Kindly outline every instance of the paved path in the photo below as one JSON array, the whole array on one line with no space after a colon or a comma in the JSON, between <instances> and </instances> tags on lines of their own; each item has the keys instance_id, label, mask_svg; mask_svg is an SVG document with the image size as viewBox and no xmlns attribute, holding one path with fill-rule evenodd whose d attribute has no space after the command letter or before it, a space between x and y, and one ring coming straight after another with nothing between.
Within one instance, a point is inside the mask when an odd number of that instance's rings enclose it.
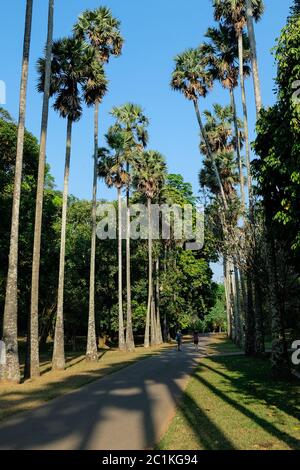
<instances>
[{"instance_id":1,"label":"paved path","mask_svg":"<svg viewBox=\"0 0 300 470\"><path fill-rule=\"evenodd\" d=\"M186 386L189 376L205 351L205 344L210 339L204 337L201 341L200 351L195 353L191 344L184 345L183 352L178 352L173 349L135 364L94 382L74 392L65 395L50 402L35 410L21 414L0 425L0 449L68 450L141 450L153 448L167 429L174 414L177 402Z\"/></svg>"}]
</instances>

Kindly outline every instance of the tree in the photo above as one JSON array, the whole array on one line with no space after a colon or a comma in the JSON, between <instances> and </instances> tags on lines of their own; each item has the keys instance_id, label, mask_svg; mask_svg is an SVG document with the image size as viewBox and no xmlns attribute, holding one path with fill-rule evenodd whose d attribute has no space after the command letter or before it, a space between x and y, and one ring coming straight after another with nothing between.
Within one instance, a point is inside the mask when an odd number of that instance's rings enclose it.
<instances>
[{"instance_id":1,"label":"tree","mask_svg":"<svg viewBox=\"0 0 300 470\"><path fill-rule=\"evenodd\" d=\"M62 212L61 238L58 289L57 310L52 367L55 370L61 370L65 367L64 344L64 319L63 315L64 295L65 259L66 233L69 177L70 169L72 130L73 123L79 120L82 114L82 96L80 92L80 87L86 85L90 64L94 59L93 51L89 50L81 41L70 37L54 42L52 50L50 96L55 96L54 108L62 118L67 118L67 129L64 182ZM38 65L39 73L39 91L43 91L45 87L45 59L39 59Z\"/></svg>"},{"instance_id":2,"label":"tree","mask_svg":"<svg viewBox=\"0 0 300 470\"><path fill-rule=\"evenodd\" d=\"M152 228L152 214L151 205L154 197L160 192L166 176L166 166L164 157L159 152L153 151L144 151L142 158L136 160L134 164L134 185L140 193L146 196L147 200L148 222L148 259L149 263L148 274L148 301L145 332L145 339L144 344L145 348L149 348L149 341L150 325L151 327L151 345L154 345L157 336L154 306L153 277L153 251Z\"/></svg>"},{"instance_id":3,"label":"tree","mask_svg":"<svg viewBox=\"0 0 300 470\"><path fill-rule=\"evenodd\" d=\"M146 146L148 141L148 134L147 129L149 122L140 106L132 103L126 103L125 105L113 108L111 113L116 121L111 131L116 133L122 135L123 143L122 154L123 152L123 160L126 161L126 170L129 175L130 167L132 163ZM134 342L132 326L132 312L131 289L130 239L130 188L128 179L126 195L127 216L126 239L126 273L127 295L127 311L126 334L126 346L128 351L134 351Z\"/></svg>"},{"instance_id":4,"label":"tree","mask_svg":"<svg viewBox=\"0 0 300 470\"><path fill-rule=\"evenodd\" d=\"M209 39L209 43L205 43L200 47L206 57L214 79L219 80L223 87L229 90L231 104L233 115L233 121L235 133L237 157L239 165L241 202L243 214L245 211L245 194L244 163L241 153L242 147L242 140L239 128L234 90L238 85L239 68L238 57L238 50L234 28L221 23L218 28L209 28L205 36ZM247 64L249 55L243 58L243 75L249 75L250 71ZM242 36L243 43L246 43L246 37Z\"/></svg>"},{"instance_id":5,"label":"tree","mask_svg":"<svg viewBox=\"0 0 300 470\"><path fill-rule=\"evenodd\" d=\"M95 329L95 278L96 262L95 258L96 254L96 216L97 194L97 177L98 155L99 115L99 106L106 92L107 84L102 71L101 73L91 75L88 83L86 100L89 105L94 105L94 165L93 188L92 221L91 253L90 270L90 292L88 334L86 358L91 361L98 360ZM82 13L78 19L77 23L74 27L74 32L77 37L87 42L95 51L97 59L101 64L107 63L112 55L117 56L121 54L123 43L123 39L120 33L120 21L113 17L111 10L105 7L101 7L94 10L88 10Z\"/></svg>"},{"instance_id":6,"label":"tree","mask_svg":"<svg viewBox=\"0 0 300 470\"><path fill-rule=\"evenodd\" d=\"M299 174L299 108L298 99L293 93L294 85L300 78L298 69L300 36L299 31L299 14L296 7L295 14L291 16L281 34L275 51L278 68L276 81L277 91L277 101L274 106L261 112L257 127L257 137L255 143L255 150L258 157L254 162L254 170L258 185L258 193L262 198L265 217L267 247L266 254L268 269L272 330L272 355L271 360L273 373L277 377L289 375L289 362L285 332L287 321L286 302L282 295L281 281L282 261L299 275L300 243L299 209L300 205Z\"/></svg>"},{"instance_id":7,"label":"tree","mask_svg":"<svg viewBox=\"0 0 300 470\"><path fill-rule=\"evenodd\" d=\"M31 304L30 313L30 349L28 371L30 378L39 376L40 372L39 367L39 299L40 256L41 248L42 222L45 175L46 146L47 136L48 118L50 91L51 69L51 62L53 35L54 0L49 0L48 25L45 59L45 77L41 128L40 147L39 165L37 186L34 237L33 255L32 262Z\"/></svg>"},{"instance_id":8,"label":"tree","mask_svg":"<svg viewBox=\"0 0 300 470\"><path fill-rule=\"evenodd\" d=\"M103 148L99 149L98 155L99 159L98 168L98 173L99 177L104 179L107 186L110 187L115 186L118 193L118 295L119 317L119 350L125 350L126 346L124 334L123 303L122 272L122 242L123 238L122 217L122 188L128 185L130 180L130 174L124 170L124 162L122 159L124 142L122 133L115 133L113 128L111 128L106 137L110 149ZM112 149L115 153L114 155L110 154Z\"/></svg>"},{"instance_id":9,"label":"tree","mask_svg":"<svg viewBox=\"0 0 300 470\"><path fill-rule=\"evenodd\" d=\"M23 51L22 70L19 109L18 138L16 154L13 205L12 212L9 257L5 305L3 323L3 340L6 346L7 356L7 363L2 372L3 376L2 378L13 382L20 382L20 377L18 353L17 328L18 302L17 296L18 280L18 250L19 228L20 203L22 175L26 108L26 106L29 60L31 37L31 33L33 6L33 0L27 0L26 4L25 27Z\"/></svg>"},{"instance_id":10,"label":"tree","mask_svg":"<svg viewBox=\"0 0 300 470\"><path fill-rule=\"evenodd\" d=\"M205 140L209 156L211 160L220 189L223 204L225 209L227 209L227 203L224 191L213 153L210 148L203 124L199 107L199 98L207 96L209 90L213 84L213 78L209 70L207 70L207 65L200 49L190 49L175 57L175 68L172 75L171 85L173 89L182 93L189 100L193 102L197 119L203 139Z\"/></svg>"}]
</instances>

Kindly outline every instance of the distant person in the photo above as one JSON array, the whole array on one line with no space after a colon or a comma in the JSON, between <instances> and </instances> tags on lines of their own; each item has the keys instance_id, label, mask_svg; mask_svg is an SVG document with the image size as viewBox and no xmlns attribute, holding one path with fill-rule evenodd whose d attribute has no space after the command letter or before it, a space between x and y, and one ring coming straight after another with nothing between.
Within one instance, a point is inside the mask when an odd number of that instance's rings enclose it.
<instances>
[{"instance_id":1,"label":"distant person","mask_svg":"<svg viewBox=\"0 0 300 470\"><path fill-rule=\"evenodd\" d=\"M182 351L182 334L180 330L178 330L178 333L177 331L175 339L177 343L177 349L178 351Z\"/></svg>"},{"instance_id":2,"label":"distant person","mask_svg":"<svg viewBox=\"0 0 300 470\"><path fill-rule=\"evenodd\" d=\"M200 350L199 349L199 334L198 332L194 332L193 335L193 339L195 350L196 351Z\"/></svg>"}]
</instances>

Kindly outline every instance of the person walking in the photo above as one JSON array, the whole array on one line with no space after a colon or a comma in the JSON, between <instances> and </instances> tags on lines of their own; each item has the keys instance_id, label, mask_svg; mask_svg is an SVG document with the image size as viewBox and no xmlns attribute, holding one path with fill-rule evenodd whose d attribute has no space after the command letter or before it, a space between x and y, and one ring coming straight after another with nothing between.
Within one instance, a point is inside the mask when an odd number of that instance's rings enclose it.
<instances>
[{"instance_id":1,"label":"person walking","mask_svg":"<svg viewBox=\"0 0 300 470\"><path fill-rule=\"evenodd\" d=\"M180 330L178 330L178 333L177 331L175 339L177 343L177 349L178 351L182 351L182 334Z\"/></svg>"},{"instance_id":2,"label":"person walking","mask_svg":"<svg viewBox=\"0 0 300 470\"><path fill-rule=\"evenodd\" d=\"M195 331L193 335L193 339L195 351L198 351L199 349L199 333Z\"/></svg>"}]
</instances>

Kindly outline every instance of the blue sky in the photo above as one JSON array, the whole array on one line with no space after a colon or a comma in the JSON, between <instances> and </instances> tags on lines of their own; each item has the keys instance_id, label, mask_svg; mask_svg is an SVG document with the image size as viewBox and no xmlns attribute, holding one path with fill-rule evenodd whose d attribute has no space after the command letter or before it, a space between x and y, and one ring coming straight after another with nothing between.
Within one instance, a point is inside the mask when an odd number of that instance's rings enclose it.
<instances>
[{"instance_id":1,"label":"blue sky","mask_svg":"<svg viewBox=\"0 0 300 470\"><path fill-rule=\"evenodd\" d=\"M100 145L104 144L103 137L111 122L109 112L113 106L130 101L141 104L150 120L150 148L158 150L166 156L170 173L182 173L186 181L192 182L196 195L198 191L198 177L201 161L198 149L199 133L192 106L179 94L172 91L169 86L174 56L185 49L200 44L208 27L214 23L211 0L105 0L55 0L55 38L69 35L79 13L83 10L104 5L108 6L121 21L125 44L122 57L112 60L106 69L109 81L109 92L101 106L100 121ZM0 80L5 80L7 88L7 99L6 108L17 119L25 5L25 0L11 0L1 5L1 26L0 33L1 55ZM265 0L266 12L263 19L256 27L263 100L266 105L274 102L273 79L275 75L274 60L270 52L287 18L291 1ZM85 110L82 120L74 126L70 184L70 192L80 198L91 198L93 131L91 110ZM46 37L47 15L47 0L34 0L34 11L26 125L33 134L40 136L41 97L36 91L36 60L42 53ZM66 123L51 109L49 122L47 157L58 188L62 188L63 178ZM228 95L217 85L207 99L201 102L202 109L209 109L214 102L228 104ZM248 100L252 138L255 119L252 80L247 80ZM111 198L115 195L100 182L99 197Z\"/></svg>"}]
</instances>

